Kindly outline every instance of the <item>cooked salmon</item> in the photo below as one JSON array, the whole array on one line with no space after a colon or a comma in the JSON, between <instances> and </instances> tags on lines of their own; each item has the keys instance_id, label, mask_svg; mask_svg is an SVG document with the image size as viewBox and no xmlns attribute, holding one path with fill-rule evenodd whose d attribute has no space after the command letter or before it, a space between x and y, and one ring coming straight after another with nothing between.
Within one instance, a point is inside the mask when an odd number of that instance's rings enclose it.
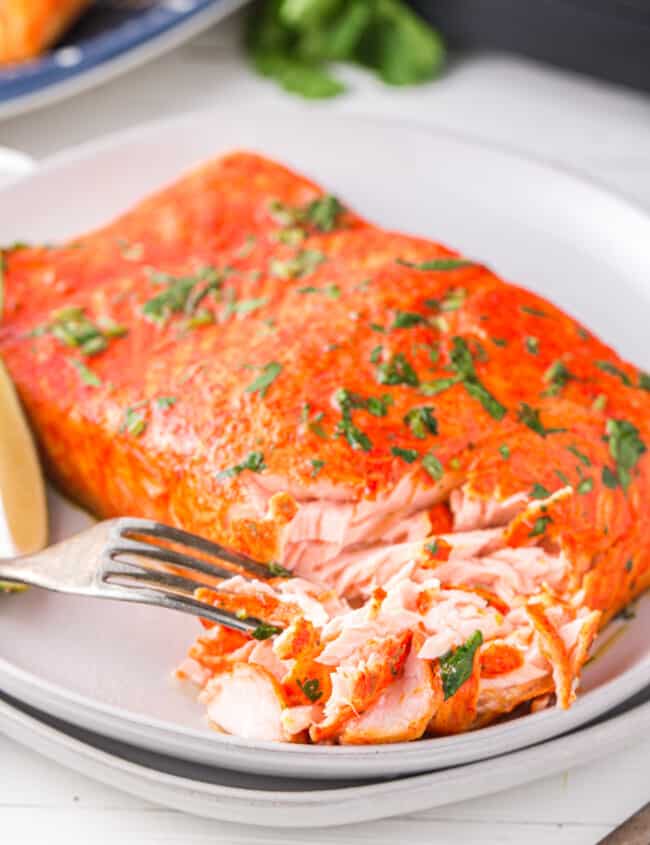
<instances>
[{"instance_id":1,"label":"cooked salmon","mask_svg":"<svg viewBox=\"0 0 650 845\"><path fill-rule=\"evenodd\" d=\"M100 517L130 514L181 526L269 563L280 563L296 577L251 583L235 576L201 596L222 606L254 611L271 626L264 642L207 625L179 673L199 684L211 723L224 732L277 741L362 743L395 741L468 730L505 716L520 705L569 707L575 697L581 670L598 628L648 585L650 568L645 493L649 485L650 379L550 302L500 279L485 266L428 240L380 230L305 178L252 153L233 153L198 169L101 230L56 247L9 246L3 250L4 304L0 349L31 419L50 473L64 491Z\"/></svg>"}]
</instances>

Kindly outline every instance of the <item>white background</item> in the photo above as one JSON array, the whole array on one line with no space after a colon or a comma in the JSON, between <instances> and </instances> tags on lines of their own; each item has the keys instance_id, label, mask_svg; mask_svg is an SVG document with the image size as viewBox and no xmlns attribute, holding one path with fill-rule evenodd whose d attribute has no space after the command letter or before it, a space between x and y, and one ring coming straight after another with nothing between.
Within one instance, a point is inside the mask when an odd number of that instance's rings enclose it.
<instances>
[{"instance_id":1,"label":"white background","mask_svg":"<svg viewBox=\"0 0 650 845\"><path fill-rule=\"evenodd\" d=\"M0 735L0 842L10 845L25 843L119 845L159 843L257 845L269 843L372 845L416 845L434 843L592 845L650 798L650 739L631 736L631 747L596 763L501 794L403 818L328 830L274 831L190 818L101 786L45 760ZM305 106L307 120L311 109L370 113L455 129L579 169L650 209L650 97L512 58L488 54L467 56L453 62L446 78L433 84L401 91L385 88L361 72L344 70L352 92L334 102ZM222 103L285 105L288 97L249 72L238 47L238 18L201 36L175 52L94 91L36 113L0 123L0 142L40 158L71 145L153 118Z\"/></svg>"}]
</instances>

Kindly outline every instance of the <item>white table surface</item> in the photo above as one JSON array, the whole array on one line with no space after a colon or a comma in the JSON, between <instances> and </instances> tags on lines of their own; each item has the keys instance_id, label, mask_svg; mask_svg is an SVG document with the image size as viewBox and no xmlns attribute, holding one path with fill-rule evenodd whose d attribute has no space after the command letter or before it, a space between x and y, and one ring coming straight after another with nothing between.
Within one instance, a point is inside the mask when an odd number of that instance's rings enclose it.
<instances>
[{"instance_id":1,"label":"white table surface","mask_svg":"<svg viewBox=\"0 0 650 845\"><path fill-rule=\"evenodd\" d=\"M10 845L28 843L114 845L161 843L255 845L342 843L346 845L421 845L432 843L592 845L650 798L650 738L635 737L631 747L598 762L497 795L396 819L339 828L289 832L193 819L110 789L68 771L0 736L0 842ZM402 90L387 89L359 71L344 70L352 92L336 101L305 106L306 120L310 109L371 113L459 130L582 170L650 209L650 97L502 55L484 54L459 57L444 80L427 86ZM287 105L287 96L249 72L237 45L239 22L237 18L201 36L167 56L91 92L33 114L0 123L0 145L11 146L40 158L66 147L149 119L218 104Z\"/></svg>"}]
</instances>

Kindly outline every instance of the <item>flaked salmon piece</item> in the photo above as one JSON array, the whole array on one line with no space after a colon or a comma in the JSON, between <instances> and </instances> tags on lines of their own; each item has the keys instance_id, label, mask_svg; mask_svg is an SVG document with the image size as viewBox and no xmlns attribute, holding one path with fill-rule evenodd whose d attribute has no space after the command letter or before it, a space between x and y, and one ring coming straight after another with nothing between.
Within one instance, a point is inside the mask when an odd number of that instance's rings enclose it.
<instances>
[{"instance_id":1,"label":"flaked salmon piece","mask_svg":"<svg viewBox=\"0 0 650 845\"><path fill-rule=\"evenodd\" d=\"M351 717L361 714L372 704L400 673L408 655L411 643L412 634L409 630L400 634L386 637L376 641L366 642L359 652L341 662L331 677L332 691L324 706L324 719L310 728L310 737L315 743L332 738Z\"/></svg>"},{"instance_id":2,"label":"flaked salmon piece","mask_svg":"<svg viewBox=\"0 0 650 845\"><path fill-rule=\"evenodd\" d=\"M433 674L430 663L417 657L418 643L414 640L413 646L405 663L401 677L386 688L375 702L360 716L350 719L345 725L338 740L343 744L364 744L408 741L420 738L424 733L436 708L442 700L439 688L434 689Z\"/></svg>"},{"instance_id":3,"label":"flaked salmon piece","mask_svg":"<svg viewBox=\"0 0 650 845\"><path fill-rule=\"evenodd\" d=\"M478 650L474 653L472 674L450 698L445 699L442 690L440 663L434 664L434 688L436 689L439 702L427 727L427 733L434 736L441 735L451 735L469 730L473 725L476 719L480 689L480 654Z\"/></svg>"},{"instance_id":4,"label":"flaked salmon piece","mask_svg":"<svg viewBox=\"0 0 650 845\"><path fill-rule=\"evenodd\" d=\"M282 723L282 713L286 706L280 685L266 669L256 664L235 662L229 670L220 673L210 680L201 695L201 700L205 704L209 720L221 730L244 738L278 742L288 740L289 736L285 733Z\"/></svg>"}]
</instances>

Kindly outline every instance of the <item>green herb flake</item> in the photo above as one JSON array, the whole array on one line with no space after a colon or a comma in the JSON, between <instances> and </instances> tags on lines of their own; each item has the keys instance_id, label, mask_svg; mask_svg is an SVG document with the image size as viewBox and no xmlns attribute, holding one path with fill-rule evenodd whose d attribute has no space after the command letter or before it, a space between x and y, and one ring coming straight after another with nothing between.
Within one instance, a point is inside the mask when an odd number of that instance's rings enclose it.
<instances>
[{"instance_id":1,"label":"green herb flake","mask_svg":"<svg viewBox=\"0 0 650 845\"><path fill-rule=\"evenodd\" d=\"M473 671L475 654L483 642L483 637L481 631L477 630L468 638L464 644L442 656L439 660L444 699L447 700L453 696L472 675Z\"/></svg>"},{"instance_id":2,"label":"green herb flake","mask_svg":"<svg viewBox=\"0 0 650 845\"><path fill-rule=\"evenodd\" d=\"M446 312L452 312L461 308L465 302L467 297L467 291L463 288L456 288L449 291L439 305L441 311Z\"/></svg>"},{"instance_id":3,"label":"green herb flake","mask_svg":"<svg viewBox=\"0 0 650 845\"><path fill-rule=\"evenodd\" d=\"M120 432L126 432L136 437L140 437L145 431L147 427L147 423L142 413L137 409L133 407L130 407L125 410L123 421L120 428Z\"/></svg>"},{"instance_id":4,"label":"green herb flake","mask_svg":"<svg viewBox=\"0 0 650 845\"><path fill-rule=\"evenodd\" d=\"M451 258L439 258L421 262L411 262L397 258L397 263L420 271L449 271L474 266L474 262L469 261L465 259Z\"/></svg>"},{"instance_id":5,"label":"green herb flake","mask_svg":"<svg viewBox=\"0 0 650 845\"><path fill-rule=\"evenodd\" d=\"M381 345L377 345L372 351L370 355L370 363L377 364L382 356L383 348Z\"/></svg>"},{"instance_id":6,"label":"green herb flake","mask_svg":"<svg viewBox=\"0 0 650 845\"><path fill-rule=\"evenodd\" d=\"M306 679L303 681L297 680L297 685L308 699L312 702L316 702L322 697L323 693L320 687L320 683L318 678L314 678L312 679Z\"/></svg>"},{"instance_id":7,"label":"green herb flake","mask_svg":"<svg viewBox=\"0 0 650 845\"><path fill-rule=\"evenodd\" d=\"M249 453L247 457L240 463L217 474L217 479L223 479L237 476L247 470L257 473L260 473L267 468L264 459L263 452L255 451Z\"/></svg>"},{"instance_id":8,"label":"green herb flake","mask_svg":"<svg viewBox=\"0 0 650 845\"><path fill-rule=\"evenodd\" d=\"M372 330L378 333L385 333L387 329L383 326L379 324L371 322L369 326Z\"/></svg>"},{"instance_id":9,"label":"green herb flake","mask_svg":"<svg viewBox=\"0 0 650 845\"><path fill-rule=\"evenodd\" d=\"M420 390L422 394L429 397L434 396L448 389L461 382L462 378L458 376L442 378L427 382L423 382L420 386Z\"/></svg>"},{"instance_id":10,"label":"green herb flake","mask_svg":"<svg viewBox=\"0 0 650 845\"><path fill-rule=\"evenodd\" d=\"M538 483L535 483L529 494L532 499L546 499L550 497L551 493L542 485Z\"/></svg>"},{"instance_id":11,"label":"green herb flake","mask_svg":"<svg viewBox=\"0 0 650 845\"><path fill-rule=\"evenodd\" d=\"M607 396L604 394L599 394L594 400L592 404L592 409L596 411L601 412L605 410L607 403Z\"/></svg>"},{"instance_id":12,"label":"green herb flake","mask_svg":"<svg viewBox=\"0 0 650 845\"><path fill-rule=\"evenodd\" d=\"M268 565L269 574L274 577L278 577L287 578L293 577L293 573L291 571L275 561L271 561Z\"/></svg>"},{"instance_id":13,"label":"green herb flake","mask_svg":"<svg viewBox=\"0 0 650 845\"><path fill-rule=\"evenodd\" d=\"M282 279L291 279L302 278L313 274L320 265L326 261L326 256L318 250L307 249L300 251L292 258L286 260L272 259L269 269L272 276Z\"/></svg>"},{"instance_id":14,"label":"green herb flake","mask_svg":"<svg viewBox=\"0 0 650 845\"><path fill-rule=\"evenodd\" d=\"M592 478L586 477L581 480L578 485L576 489L579 494L583 495L588 493L592 491L593 487L593 482Z\"/></svg>"},{"instance_id":15,"label":"green herb flake","mask_svg":"<svg viewBox=\"0 0 650 845\"><path fill-rule=\"evenodd\" d=\"M437 421L434 415L434 408L427 406L412 408L403 418L404 423L409 427L414 436L420 439L425 439L428 434L438 435L438 426Z\"/></svg>"},{"instance_id":16,"label":"green herb flake","mask_svg":"<svg viewBox=\"0 0 650 845\"><path fill-rule=\"evenodd\" d=\"M424 544L424 549L428 552L433 556L436 556L439 552L438 539L431 541Z\"/></svg>"},{"instance_id":17,"label":"green herb flake","mask_svg":"<svg viewBox=\"0 0 650 845\"><path fill-rule=\"evenodd\" d=\"M633 559L629 559L626 563L624 568L627 573L631 572L633 568Z\"/></svg>"},{"instance_id":18,"label":"green herb flake","mask_svg":"<svg viewBox=\"0 0 650 845\"><path fill-rule=\"evenodd\" d=\"M423 456L421 464L426 471L435 481L439 481L444 476L444 469L439 459L431 452L430 452Z\"/></svg>"},{"instance_id":19,"label":"green herb flake","mask_svg":"<svg viewBox=\"0 0 650 845\"><path fill-rule=\"evenodd\" d=\"M401 459L410 464L416 461L419 455L418 451L414 449L407 449L395 446L391 448L392 455Z\"/></svg>"},{"instance_id":20,"label":"green herb flake","mask_svg":"<svg viewBox=\"0 0 650 845\"><path fill-rule=\"evenodd\" d=\"M390 361L380 364L377 368L376 377L379 384L392 385L406 384L417 388L420 384L418 375L406 358L402 353L397 353L391 357Z\"/></svg>"},{"instance_id":21,"label":"green herb flake","mask_svg":"<svg viewBox=\"0 0 650 845\"><path fill-rule=\"evenodd\" d=\"M320 231L325 232L330 232L337 228L339 223L340 217L344 214L346 210L342 203L334 195L325 195L309 203L304 210L304 219Z\"/></svg>"},{"instance_id":22,"label":"green herb flake","mask_svg":"<svg viewBox=\"0 0 650 845\"><path fill-rule=\"evenodd\" d=\"M392 329L405 328L410 328L416 326L416 325L427 324L427 319L423 316L414 312L407 312L397 311L394 321L391 327Z\"/></svg>"},{"instance_id":23,"label":"green herb flake","mask_svg":"<svg viewBox=\"0 0 650 845\"><path fill-rule=\"evenodd\" d=\"M262 621L251 633L251 635L254 639L262 641L266 640L283 632L281 628Z\"/></svg>"},{"instance_id":24,"label":"green herb flake","mask_svg":"<svg viewBox=\"0 0 650 845\"><path fill-rule=\"evenodd\" d=\"M325 463L323 460L315 459L311 459L312 470L311 475L312 478L316 478L318 476L325 465Z\"/></svg>"},{"instance_id":25,"label":"green herb flake","mask_svg":"<svg viewBox=\"0 0 650 845\"><path fill-rule=\"evenodd\" d=\"M524 306L520 306L521 311L532 316L547 318L548 314L544 311L540 309L530 306Z\"/></svg>"},{"instance_id":26,"label":"green herb flake","mask_svg":"<svg viewBox=\"0 0 650 845\"><path fill-rule=\"evenodd\" d=\"M164 286L164 290L144 303L142 307L142 313L149 320L159 325L164 325L172 314L182 312L191 315L195 312L201 302L211 293L215 293L221 290L225 273L218 271L213 267L209 266L204 268L196 274L189 276L176 276L155 270L149 271L149 276L152 282Z\"/></svg>"},{"instance_id":27,"label":"green herb flake","mask_svg":"<svg viewBox=\"0 0 650 845\"><path fill-rule=\"evenodd\" d=\"M552 521L551 517L547 516L541 516L536 519L530 532L528 537L534 537L542 535L546 532L547 527Z\"/></svg>"},{"instance_id":28,"label":"green herb flake","mask_svg":"<svg viewBox=\"0 0 650 845\"><path fill-rule=\"evenodd\" d=\"M265 306L268 302L268 297L261 297L257 298L253 298L229 302L226 307L226 316L229 316L235 313L245 315L253 312Z\"/></svg>"},{"instance_id":29,"label":"green herb flake","mask_svg":"<svg viewBox=\"0 0 650 845\"><path fill-rule=\"evenodd\" d=\"M570 481L566 474L560 470L556 469L554 471L556 475L562 483L566 486L570 486Z\"/></svg>"},{"instance_id":30,"label":"green herb flake","mask_svg":"<svg viewBox=\"0 0 650 845\"><path fill-rule=\"evenodd\" d=\"M508 460L511 455L511 450L507 444L502 444L499 448L499 452L504 460Z\"/></svg>"},{"instance_id":31,"label":"green herb flake","mask_svg":"<svg viewBox=\"0 0 650 845\"><path fill-rule=\"evenodd\" d=\"M534 408L527 403L521 403L518 412L518 420L535 432L541 436L545 437L550 434L566 432L566 428L546 428L541 421L539 409Z\"/></svg>"},{"instance_id":32,"label":"green herb flake","mask_svg":"<svg viewBox=\"0 0 650 845\"><path fill-rule=\"evenodd\" d=\"M451 362L451 367L458 375L469 395L478 400L484 408L494 419L501 420L505 415L507 410L485 387L479 380L476 373L471 352L465 339L457 336L452 339Z\"/></svg>"},{"instance_id":33,"label":"green herb flake","mask_svg":"<svg viewBox=\"0 0 650 845\"><path fill-rule=\"evenodd\" d=\"M640 371L638 375L638 387L643 390L650 391L650 374Z\"/></svg>"},{"instance_id":34,"label":"green herb flake","mask_svg":"<svg viewBox=\"0 0 650 845\"><path fill-rule=\"evenodd\" d=\"M525 345L526 349L529 353L533 355L537 355L539 351L539 339L533 336L528 336L525 340Z\"/></svg>"},{"instance_id":35,"label":"green herb flake","mask_svg":"<svg viewBox=\"0 0 650 845\"><path fill-rule=\"evenodd\" d=\"M76 369L83 384L90 387L98 387L102 386L102 381L96 374L80 361L72 360L71 362L72 366Z\"/></svg>"},{"instance_id":36,"label":"green herb flake","mask_svg":"<svg viewBox=\"0 0 650 845\"><path fill-rule=\"evenodd\" d=\"M632 380L630 378L624 371L608 361L599 360L594 363L600 370L616 377L626 386L633 386Z\"/></svg>"},{"instance_id":37,"label":"green herb flake","mask_svg":"<svg viewBox=\"0 0 650 845\"><path fill-rule=\"evenodd\" d=\"M161 396L156 399L156 403L157 407L164 410L169 408L176 404L178 400L178 398L174 396Z\"/></svg>"},{"instance_id":38,"label":"green herb flake","mask_svg":"<svg viewBox=\"0 0 650 845\"><path fill-rule=\"evenodd\" d=\"M498 347L503 348L508 346L508 341L505 339L501 338L491 337L491 340L494 345Z\"/></svg>"},{"instance_id":39,"label":"green herb flake","mask_svg":"<svg viewBox=\"0 0 650 845\"><path fill-rule=\"evenodd\" d=\"M263 399L266 395L268 390L282 370L282 365L277 362L270 362L262 368L262 372L249 386L245 388L245 392L250 393L258 392Z\"/></svg>"},{"instance_id":40,"label":"green herb flake","mask_svg":"<svg viewBox=\"0 0 650 845\"><path fill-rule=\"evenodd\" d=\"M603 484L607 487L611 489L615 489L619 486L619 481L615 473L607 466L603 466L601 476Z\"/></svg>"},{"instance_id":41,"label":"green herb flake","mask_svg":"<svg viewBox=\"0 0 650 845\"><path fill-rule=\"evenodd\" d=\"M563 361L557 360L548 368L544 374L543 379L546 383L550 385L548 389L542 395L557 395L575 376L569 370Z\"/></svg>"},{"instance_id":42,"label":"green herb flake","mask_svg":"<svg viewBox=\"0 0 650 845\"><path fill-rule=\"evenodd\" d=\"M616 476L623 490L627 492L631 479L631 474L639 459L647 450L646 446L640 438L638 429L631 423L625 420L609 419L606 427L610 453L616 464Z\"/></svg>"}]
</instances>

